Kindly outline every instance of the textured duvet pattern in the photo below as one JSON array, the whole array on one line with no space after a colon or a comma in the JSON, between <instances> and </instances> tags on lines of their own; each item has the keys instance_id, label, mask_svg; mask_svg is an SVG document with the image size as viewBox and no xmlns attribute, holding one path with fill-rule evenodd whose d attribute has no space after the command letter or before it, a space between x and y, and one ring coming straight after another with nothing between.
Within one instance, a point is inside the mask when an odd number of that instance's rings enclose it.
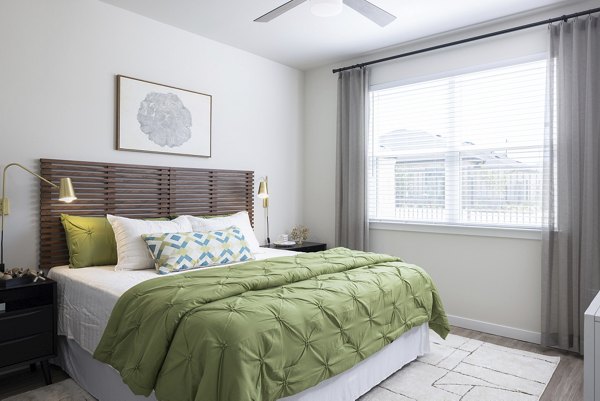
<instances>
[{"instance_id":1,"label":"textured duvet pattern","mask_svg":"<svg viewBox=\"0 0 600 401\"><path fill-rule=\"evenodd\" d=\"M148 395L154 389L160 401L270 401L294 394L346 370L383 347L411 328L426 322L444 338L448 332L448 324L438 293L429 276L421 269L389 256L338 248L326 251L251 262L226 268L197 271L146 281L127 291L118 301L94 357L116 368L134 393Z\"/></svg>"}]
</instances>

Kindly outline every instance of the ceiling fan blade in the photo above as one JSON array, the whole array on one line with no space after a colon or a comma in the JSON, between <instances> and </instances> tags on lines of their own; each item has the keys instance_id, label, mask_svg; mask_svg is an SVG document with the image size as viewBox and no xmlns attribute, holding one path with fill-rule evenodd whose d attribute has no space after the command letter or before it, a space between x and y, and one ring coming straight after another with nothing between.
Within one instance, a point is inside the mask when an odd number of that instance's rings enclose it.
<instances>
[{"instance_id":1,"label":"ceiling fan blade","mask_svg":"<svg viewBox=\"0 0 600 401\"><path fill-rule=\"evenodd\" d=\"M270 11L254 20L254 22L268 22L277 17L297 6L307 1L308 0L291 0L276 8Z\"/></svg>"},{"instance_id":2,"label":"ceiling fan blade","mask_svg":"<svg viewBox=\"0 0 600 401\"><path fill-rule=\"evenodd\" d=\"M366 0L343 0L344 4L353 9L382 27L384 27L395 20L396 17Z\"/></svg>"}]
</instances>

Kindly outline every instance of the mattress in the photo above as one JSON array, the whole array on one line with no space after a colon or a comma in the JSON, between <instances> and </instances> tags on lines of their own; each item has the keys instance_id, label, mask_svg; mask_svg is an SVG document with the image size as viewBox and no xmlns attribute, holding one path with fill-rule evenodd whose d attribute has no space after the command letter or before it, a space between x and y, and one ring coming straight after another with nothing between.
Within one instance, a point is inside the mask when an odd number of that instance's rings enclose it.
<instances>
[{"instance_id":1,"label":"mattress","mask_svg":"<svg viewBox=\"0 0 600 401\"><path fill-rule=\"evenodd\" d=\"M154 269L127 271L115 271L113 266L90 267L77 269L71 269L67 266L59 266L51 269L48 277L58 282L58 334L74 341L84 350L92 354L98 345L108 321L113 308L120 296L129 289L143 281L165 277L158 275ZM261 252L255 254L256 260L261 260L281 256L287 256L296 254L296 252L279 249L261 248ZM231 265L219 266L209 268L226 268Z\"/></svg>"}]
</instances>

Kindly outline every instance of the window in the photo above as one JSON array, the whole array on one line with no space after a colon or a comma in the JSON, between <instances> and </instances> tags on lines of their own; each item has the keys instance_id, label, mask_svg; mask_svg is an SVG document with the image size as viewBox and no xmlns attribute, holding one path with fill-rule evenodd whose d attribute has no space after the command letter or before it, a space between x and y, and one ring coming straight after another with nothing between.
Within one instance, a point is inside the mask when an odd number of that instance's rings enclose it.
<instances>
[{"instance_id":1,"label":"window","mask_svg":"<svg viewBox=\"0 0 600 401\"><path fill-rule=\"evenodd\" d=\"M542 217L543 152L545 108L546 61L542 60L479 71L432 80L370 90L369 163L369 215L371 220L531 228L540 228Z\"/></svg>"}]
</instances>

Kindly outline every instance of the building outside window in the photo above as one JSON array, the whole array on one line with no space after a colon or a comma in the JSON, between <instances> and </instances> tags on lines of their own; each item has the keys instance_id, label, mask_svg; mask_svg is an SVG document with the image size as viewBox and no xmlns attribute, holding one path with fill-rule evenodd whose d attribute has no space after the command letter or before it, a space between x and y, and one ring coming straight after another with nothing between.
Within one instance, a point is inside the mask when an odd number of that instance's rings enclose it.
<instances>
[{"instance_id":1,"label":"building outside window","mask_svg":"<svg viewBox=\"0 0 600 401\"><path fill-rule=\"evenodd\" d=\"M369 213L371 221L386 221L533 228L539 228L541 224L543 175L542 166L545 120L546 61L538 60L413 83L392 85L382 88L373 88L370 93L369 163Z\"/></svg>"}]
</instances>

